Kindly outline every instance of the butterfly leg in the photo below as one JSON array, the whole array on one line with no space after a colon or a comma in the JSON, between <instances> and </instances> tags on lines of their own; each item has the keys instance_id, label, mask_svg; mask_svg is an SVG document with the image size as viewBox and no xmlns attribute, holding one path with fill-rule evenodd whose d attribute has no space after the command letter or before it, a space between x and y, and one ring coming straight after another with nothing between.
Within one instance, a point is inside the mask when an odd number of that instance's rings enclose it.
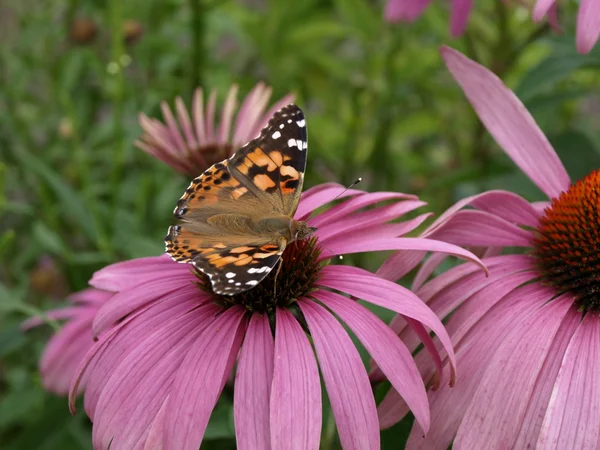
<instances>
[{"instance_id":1,"label":"butterfly leg","mask_svg":"<svg viewBox=\"0 0 600 450\"><path fill-rule=\"evenodd\" d=\"M273 285L274 285L274 297L276 297L276 289L277 279L281 270L283 263L283 259L282 255L287 245L288 240L284 238L280 238L277 243L278 243L279 249L279 259L277 263L276 264L278 265L277 270L275 274Z\"/></svg>"}]
</instances>

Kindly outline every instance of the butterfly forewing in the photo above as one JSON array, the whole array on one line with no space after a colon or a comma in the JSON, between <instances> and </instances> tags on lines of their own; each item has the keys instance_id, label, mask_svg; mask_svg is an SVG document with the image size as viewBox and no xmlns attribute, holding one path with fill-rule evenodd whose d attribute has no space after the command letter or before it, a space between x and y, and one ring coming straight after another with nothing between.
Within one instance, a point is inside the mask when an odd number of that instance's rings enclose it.
<instances>
[{"instance_id":1,"label":"butterfly forewing","mask_svg":"<svg viewBox=\"0 0 600 450\"><path fill-rule=\"evenodd\" d=\"M241 184L260 198L264 198L276 211L291 217L295 213L302 189L307 153L307 134L305 117L301 110L296 105L290 104L277 112L262 131L258 137L251 141L229 158L230 164L230 170L235 177L240 180Z\"/></svg>"},{"instance_id":2,"label":"butterfly forewing","mask_svg":"<svg viewBox=\"0 0 600 450\"><path fill-rule=\"evenodd\" d=\"M257 138L248 143L227 160L212 166L193 181L179 201L173 213L182 223L171 227L165 241L167 253L177 262L191 262L209 277L214 291L219 294L234 294L250 289L260 282L278 262L287 242L272 230L263 230L255 225L262 219L280 216L292 218L300 198L307 153L306 124L302 111L296 105L288 105L277 112Z\"/></svg>"}]
</instances>

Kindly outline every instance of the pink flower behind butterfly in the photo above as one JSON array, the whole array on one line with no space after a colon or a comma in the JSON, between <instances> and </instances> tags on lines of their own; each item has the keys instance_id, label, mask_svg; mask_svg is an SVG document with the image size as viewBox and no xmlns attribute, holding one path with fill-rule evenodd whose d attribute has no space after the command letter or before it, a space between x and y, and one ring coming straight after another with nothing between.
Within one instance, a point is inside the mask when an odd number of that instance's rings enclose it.
<instances>
[{"instance_id":1,"label":"pink flower behind butterfly","mask_svg":"<svg viewBox=\"0 0 600 450\"><path fill-rule=\"evenodd\" d=\"M598 274L600 247L600 195L600 172L596 170L574 184L548 141L517 97L493 73L454 50L444 47L442 54L450 71L462 88L484 125L507 154L548 197L548 202L531 203L509 191L490 191L461 200L436 221L426 232L426 236L460 245L487 248L485 262L491 273L486 279L466 265L460 265L424 284L427 277L443 258L434 256L424 264L415 281L416 293L442 318L448 318L446 326L455 347L459 373L453 390L444 385L429 393L432 415L431 429L425 438L416 423L408 442L408 449L446 449L451 443L454 450L487 449L598 449L600 444L600 287ZM386 427L399 420L409 409L393 389L380 406L380 421ZM391 324L413 351L417 345L416 336L399 316ZM424 353L415 356L422 376L428 381L435 369Z\"/></svg>"},{"instance_id":2,"label":"pink flower behind butterfly","mask_svg":"<svg viewBox=\"0 0 600 450\"><path fill-rule=\"evenodd\" d=\"M73 305L67 307L48 311L46 317L52 320L66 320L65 324L47 343L40 360L39 367L43 385L47 391L62 395L66 395L69 391L69 385L79 363L93 345L92 326L93 318L100 307L113 293L91 288L70 295L68 299ZM45 324L44 318L34 317L22 323L22 329L27 330Z\"/></svg>"},{"instance_id":3,"label":"pink flower behind butterfly","mask_svg":"<svg viewBox=\"0 0 600 450\"><path fill-rule=\"evenodd\" d=\"M379 424L369 378L354 343L342 324L346 325L363 344L411 408L421 428L429 427L429 410L424 386L409 352L400 339L356 298L397 312L404 316L438 361L429 333L430 329L445 343L444 350L453 355L444 327L434 314L410 291L358 267L324 264L338 254L389 250L440 251L478 262L472 254L452 245L429 239L401 237L423 223L428 213L401 222L393 221L425 204L413 196L391 192L367 193L330 183L315 187L304 193L294 217L318 228L313 237L287 245L280 272L273 271L253 289L234 295L213 295L208 279L188 264L175 263L166 255L114 264L96 272L90 283L97 288L117 292L99 309L92 326L98 341L85 358L71 387L74 395L82 378L86 380L84 407L93 422L93 444L95 449L133 449L198 450L212 412L235 365L233 404L237 444L239 449L318 449L322 422L321 373L328 395L344 449L379 448ZM312 218L308 215L340 194L341 202Z\"/></svg>"},{"instance_id":4,"label":"pink flower behind butterfly","mask_svg":"<svg viewBox=\"0 0 600 450\"><path fill-rule=\"evenodd\" d=\"M577 48L580 53L587 53L591 51L600 36L600 0L581 0L577 20ZM388 0L385 7L384 17L386 21L393 23L400 22L412 22L418 19L425 11L432 0ZM451 13L450 24L450 30L453 37L461 36L465 30L474 4L474 0L445 0L450 6ZM533 9L533 20L538 22L546 18L555 30L559 29L557 17L557 6L562 2L555 0L537 0ZM535 2L528 0L520 1L526 4L532 4Z\"/></svg>"},{"instance_id":5,"label":"pink flower behind butterfly","mask_svg":"<svg viewBox=\"0 0 600 450\"><path fill-rule=\"evenodd\" d=\"M217 104L217 93L213 88L205 106L204 91L200 87L194 93L190 117L182 99L178 96L175 101L175 116L165 101L161 106L165 123L140 113L139 121L144 133L136 142L136 146L169 165L180 173L193 177L200 174L213 164L227 158L237 149L256 136L274 112L294 100L294 96L290 94L277 102L265 113L272 89L259 82L248 94L238 111L235 124L233 120L236 108L238 89L237 84L231 87L223 106L219 124L215 119Z\"/></svg>"}]
</instances>

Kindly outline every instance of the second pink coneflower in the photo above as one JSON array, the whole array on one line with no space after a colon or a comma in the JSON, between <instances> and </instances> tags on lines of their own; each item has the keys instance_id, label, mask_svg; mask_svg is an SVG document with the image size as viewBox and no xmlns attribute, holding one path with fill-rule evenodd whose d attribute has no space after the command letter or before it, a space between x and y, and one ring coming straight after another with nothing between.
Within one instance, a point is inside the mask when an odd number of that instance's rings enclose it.
<instances>
[{"instance_id":1,"label":"second pink coneflower","mask_svg":"<svg viewBox=\"0 0 600 450\"><path fill-rule=\"evenodd\" d=\"M225 159L241 146L256 136L276 110L295 100L292 94L286 96L267 109L272 89L260 82L247 95L239 109L237 107L238 87L234 84L230 89L221 110L220 121L216 120L217 108L217 92L213 89L206 100L203 89L199 88L194 93L190 115L181 97L175 99L175 115L165 101L161 105L164 122L141 114L139 120L144 133L136 142L136 146L169 165L180 173L193 177L198 175L215 163Z\"/></svg>"}]
</instances>

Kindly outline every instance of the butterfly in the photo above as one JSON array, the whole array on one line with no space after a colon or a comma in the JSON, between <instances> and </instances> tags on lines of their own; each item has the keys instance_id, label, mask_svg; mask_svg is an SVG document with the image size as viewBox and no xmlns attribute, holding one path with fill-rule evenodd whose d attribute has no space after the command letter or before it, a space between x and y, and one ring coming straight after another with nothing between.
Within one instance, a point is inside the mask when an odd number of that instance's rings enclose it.
<instances>
[{"instance_id":1,"label":"butterfly","mask_svg":"<svg viewBox=\"0 0 600 450\"><path fill-rule=\"evenodd\" d=\"M177 262L190 263L209 277L214 293L222 295L233 295L251 289L263 280L279 262L287 245L296 240L302 240L316 230L306 223L293 218L300 200L307 157L307 133L305 116L298 106L289 104L276 112L257 137L238 150L229 158L210 167L201 175L193 180L177 204L174 214L181 222L169 228L165 241L167 253Z\"/></svg>"}]
</instances>

